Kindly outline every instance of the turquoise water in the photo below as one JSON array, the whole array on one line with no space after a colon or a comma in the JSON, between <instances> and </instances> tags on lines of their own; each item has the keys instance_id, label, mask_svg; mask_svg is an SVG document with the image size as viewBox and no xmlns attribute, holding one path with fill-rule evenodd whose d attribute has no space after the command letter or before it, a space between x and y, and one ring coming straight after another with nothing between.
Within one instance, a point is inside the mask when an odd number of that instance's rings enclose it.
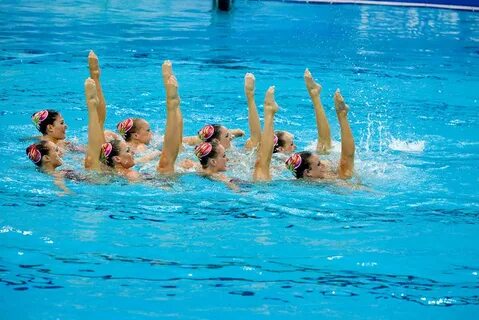
<instances>
[{"instance_id":1,"label":"turquoise water","mask_svg":"<svg viewBox=\"0 0 479 320\"><path fill-rule=\"evenodd\" d=\"M230 14L211 12L210 1L140 1L133 6L117 1L91 3L63 1L50 5L21 1L0 2L0 118L1 178L0 201L0 309L1 319L268 319L475 319L479 311L479 203L477 187L479 180L479 14L470 12L372 6L337 6L238 1ZM180 86L186 135L194 134L203 123L216 122L248 130L242 78L246 72L255 72L257 83L256 97L259 106L268 85L275 84L279 109L275 127L294 132L299 149L315 146L316 132L313 111L301 77L306 66L323 85L322 97L336 142L339 130L333 111L332 94L339 86L351 108L350 119L357 145L357 177L372 191L355 191L341 187L298 183L281 174L270 184L243 184L240 194L189 173L172 180L133 185L120 181L110 184L67 183L75 195L59 197L50 178L36 171L25 156L26 138L36 134L29 115L45 107L61 110L69 126L67 137L81 144L86 142L86 113L82 83L87 76L86 57L91 48L98 54L102 68L102 81L108 105L108 129L127 116L146 117L158 135L164 133L164 94L160 74L162 60L171 58ZM68 154L65 167L81 170L82 154ZM242 163L230 175L248 180L250 172ZM234 142L241 151L245 138ZM152 173L154 166L142 169Z\"/></svg>"}]
</instances>

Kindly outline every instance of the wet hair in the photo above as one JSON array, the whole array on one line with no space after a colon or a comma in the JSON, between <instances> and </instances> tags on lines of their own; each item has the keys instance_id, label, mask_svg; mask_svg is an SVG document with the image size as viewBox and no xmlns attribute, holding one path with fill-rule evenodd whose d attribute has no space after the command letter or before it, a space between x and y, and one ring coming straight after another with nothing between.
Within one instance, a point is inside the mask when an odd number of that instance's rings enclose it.
<instances>
[{"instance_id":1,"label":"wet hair","mask_svg":"<svg viewBox=\"0 0 479 320\"><path fill-rule=\"evenodd\" d=\"M210 125L205 125L202 129L198 131L198 135L201 140L205 142L211 142L215 139L217 139L219 140L221 132L220 130L222 126L219 124L208 124ZM203 134L202 134L207 127L212 127L213 129L212 135L211 133L209 137L206 138Z\"/></svg>"},{"instance_id":2,"label":"wet hair","mask_svg":"<svg viewBox=\"0 0 479 320\"><path fill-rule=\"evenodd\" d=\"M215 141L211 142L204 142L199 145L198 144L195 148L195 154L200 162L201 165L204 170L208 167L208 160L216 157L218 153L218 148L220 144Z\"/></svg>"},{"instance_id":3,"label":"wet hair","mask_svg":"<svg viewBox=\"0 0 479 320\"><path fill-rule=\"evenodd\" d=\"M26 148L26 153L28 157L36 166L41 167L42 167L43 163L43 156L48 155L49 155L48 141L40 141L40 142L32 144Z\"/></svg>"},{"instance_id":4,"label":"wet hair","mask_svg":"<svg viewBox=\"0 0 479 320\"><path fill-rule=\"evenodd\" d=\"M35 113L31 116L32 120L37 128L44 136L47 132L47 126L49 125L53 125L54 122L60 114L60 113L54 110L50 109L45 109L47 110L42 110ZM46 116L43 120L39 120L39 117L43 115L47 115Z\"/></svg>"},{"instance_id":5,"label":"wet hair","mask_svg":"<svg viewBox=\"0 0 479 320\"><path fill-rule=\"evenodd\" d=\"M311 169L311 167L309 163L309 160L312 155L312 153L308 151L304 151L302 152L296 153L289 157L285 164L286 164L286 166L293 174L297 179L300 179L304 177L304 171L310 169ZM294 168L295 166L291 162L292 159L298 159L299 156L301 160L299 166L296 167L298 168Z\"/></svg>"},{"instance_id":6,"label":"wet hair","mask_svg":"<svg viewBox=\"0 0 479 320\"><path fill-rule=\"evenodd\" d=\"M286 143L285 138L285 136L287 132L283 131L276 131L275 134L278 137L277 142L274 146L273 153L277 153L280 152L279 148L282 147L284 148Z\"/></svg>"},{"instance_id":7,"label":"wet hair","mask_svg":"<svg viewBox=\"0 0 479 320\"><path fill-rule=\"evenodd\" d=\"M127 118L117 124L117 130L126 142L130 142L132 138L132 135L137 132L140 122L141 121L145 121L144 119L140 118ZM128 130L124 130L125 126L130 120L131 122L131 126Z\"/></svg>"},{"instance_id":8,"label":"wet hair","mask_svg":"<svg viewBox=\"0 0 479 320\"><path fill-rule=\"evenodd\" d=\"M113 161L113 157L117 156L120 154L121 150L121 145L120 147L121 141L119 140L115 139L103 144L101 148L102 148L100 155L100 161L104 164L108 166L113 168L115 166L115 162Z\"/></svg>"}]
</instances>

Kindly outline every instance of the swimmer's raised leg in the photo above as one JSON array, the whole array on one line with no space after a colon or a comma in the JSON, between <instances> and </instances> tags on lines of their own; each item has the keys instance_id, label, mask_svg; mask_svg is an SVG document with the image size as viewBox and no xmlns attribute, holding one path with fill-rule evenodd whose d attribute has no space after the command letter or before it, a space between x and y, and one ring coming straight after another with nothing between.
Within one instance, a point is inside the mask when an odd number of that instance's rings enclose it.
<instances>
[{"instance_id":1,"label":"swimmer's raised leg","mask_svg":"<svg viewBox=\"0 0 479 320\"><path fill-rule=\"evenodd\" d=\"M340 126L341 134L341 156L338 168L338 174L341 179L347 179L352 177L354 169L354 165L355 145L349 122L347 116L349 108L345 103L343 98L338 88L334 96L335 108Z\"/></svg>"},{"instance_id":2,"label":"swimmer's raised leg","mask_svg":"<svg viewBox=\"0 0 479 320\"><path fill-rule=\"evenodd\" d=\"M264 105L264 126L263 131L258 149L257 158L253 175L253 179L256 181L267 181L271 180L270 166L274 145L274 115L278 110L278 106L274 98L275 86L270 86L266 93Z\"/></svg>"},{"instance_id":3,"label":"swimmer's raised leg","mask_svg":"<svg viewBox=\"0 0 479 320\"><path fill-rule=\"evenodd\" d=\"M104 131L104 124L106 117L106 102L103 94L101 85L100 80L100 71L98 58L95 53L91 50L88 57L88 61L90 74L90 78L94 80L97 92L99 103L97 110L100 126L102 131ZM105 143L105 138L104 141Z\"/></svg>"},{"instance_id":4,"label":"swimmer's raised leg","mask_svg":"<svg viewBox=\"0 0 479 320\"><path fill-rule=\"evenodd\" d=\"M98 99L96 86L94 80L88 78L85 82L85 93L88 110L88 144L84 164L86 169L96 170L100 170L100 155L101 149L104 139L104 134L100 124L97 110L99 106L99 99Z\"/></svg>"},{"instance_id":5,"label":"swimmer's raised leg","mask_svg":"<svg viewBox=\"0 0 479 320\"><path fill-rule=\"evenodd\" d=\"M164 174L170 174L174 173L174 165L178 154L181 141L178 137L181 136L179 123L178 119L180 99L178 95L178 84L174 75L171 75L165 84L167 97L166 101L167 113L167 117L164 141L162 152L157 169L158 172Z\"/></svg>"},{"instance_id":6,"label":"swimmer's raised leg","mask_svg":"<svg viewBox=\"0 0 479 320\"><path fill-rule=\"evenodd\" d=\"M261 128L260 121L256 105L254 96L255 92L255 76L251 73L246 73L245 78L245 82L244 86L245 94L247 99L248 111L248 118L250 133L250 137L247 141L245 145L245 149L251 149L257 147L260 141L261 137Z\"/></svg>"},{"instance_id":7,"label":"swimmer's raised leg","mask_svg":"<svg viewBox=\"0 0 479 320\"><path fill-rule=\"evenodd\" d=\"M324 154L324 153L328 153L331 148L331 136L329 124L320 98L320 94L322 89L321 85L315 82L310 72L307 68L304 73L304 78L307 89L313 103L316 118L318 138L317 147L317 152Z\"/></svg>"},{"instance_id":8,"label":"swimmer's raised leg","mask_svg":"<svg viewBox=\"0 0 479 320\"><path fill-rule=\"evenodd\" d=\"M169 79L173 74L172 68L172 64L170 60L165 60L162 66L162 72L163 82L165 89L166 91L167 89L167 84ZM177 124L179 128L179 133L178 137L179 141L178 145L180 152L183 140L183 119L182 115L181 110L180 108L177 108L176 112L177 112L176 116L177 122Z\"/></svg>"}]
</instances>

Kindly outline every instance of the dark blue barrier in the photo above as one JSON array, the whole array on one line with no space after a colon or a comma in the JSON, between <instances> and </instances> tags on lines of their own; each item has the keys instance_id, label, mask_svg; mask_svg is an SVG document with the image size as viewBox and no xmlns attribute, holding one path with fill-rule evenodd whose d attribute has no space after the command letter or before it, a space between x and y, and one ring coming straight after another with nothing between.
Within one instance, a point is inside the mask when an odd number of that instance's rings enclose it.
<instances>
[{"instance_id":1,"label":"dark blue barrier","mask_svg":"<svg viewBox=\"0 0 479 320\"><path fill-rule=\"evenodd\" d=\"M298 3L305 2L303 3L322 4L370 4L387 5L410 6L431 7L453 9L470 10L475 11L479 11L479 0L259 0L262 1L272 1L289 2Z\"/></svg>"},{"instance_id":2,"label":"dark blue barrier","mask_svg":"<svg viewBox=\"0 0 479 320\"><path fill-rule=\"evenodd\" d=\"M374 2L381 1L393 2L404 3L413 3L432 4L451 5L460 6L464 6L479 7L479 0L426 0L401 0L403 1L397 0L369 0Z\"/></svg>"}]
</instances>

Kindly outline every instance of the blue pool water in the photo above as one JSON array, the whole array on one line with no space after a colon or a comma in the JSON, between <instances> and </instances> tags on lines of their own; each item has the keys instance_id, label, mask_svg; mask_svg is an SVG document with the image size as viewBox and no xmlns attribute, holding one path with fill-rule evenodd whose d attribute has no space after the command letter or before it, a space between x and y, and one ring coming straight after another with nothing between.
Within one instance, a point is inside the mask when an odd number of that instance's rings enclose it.
<instances>
[{"instance_id":1,"label":"blue pool water","mask_svg":"<svg viewBox=\"0 0 479 320\"><path fill-rule=\"evenodd\" d=\"M476 319L479 312L479 130L479 17L477 13L429 9L349 5L339 6L247 1L237 1L231 13L213 13L210 1L137 1L134 5L121 1L58 1L54 4L7 0L0 3L0 151L1 180L0 199L0 313L2 319L400 319ZM355 191L342 187L298 183L281 174L271 184L243 184L240 194L189 173L171 180L129 185L121 181L110 184L67 183L75 195L59 197L50 177L37 172L25 156L26 138L37 134L29 118L33 112L46 107L60 109L69 125L68 138L83 144L86 140L86 111L82 86L87 75L86 58L90 48L100 56L103 86L108 104L107 128L128 116L147 117L156 133L164 133L164 94L160 74L162 60L172 59L179 83L186 135L194 134L203 123L218 122L247 130L247 117L243 86L244 73L255 72L257 83L256 98L259 106L268 85L275 84L279 109L275 127L295 133L299 149L311 148L317 138L313 112L301 75L307 66L324 87L322 97L336 142L339 130L333 111L332 94L339 86L351 108L350 119L357 145L356 175L371 191ZM65 167L81 170L82 154L67 155ZM248 180L250 172L238 165L231 175ZM238 139L235 146L240 151L246 139Z\"/></svg>"}]
</instances>

